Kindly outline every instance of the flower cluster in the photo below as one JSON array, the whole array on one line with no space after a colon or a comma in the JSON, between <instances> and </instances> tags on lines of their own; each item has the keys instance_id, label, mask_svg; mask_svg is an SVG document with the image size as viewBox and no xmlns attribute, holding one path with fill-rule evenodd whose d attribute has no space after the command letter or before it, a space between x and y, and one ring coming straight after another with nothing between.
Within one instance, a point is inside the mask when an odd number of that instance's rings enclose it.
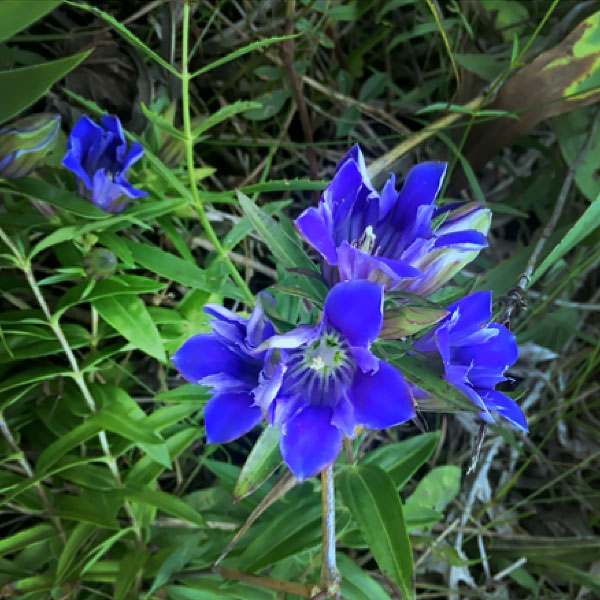
<instances>
[{"instance_id":1,"label":"flower cluster","mask_svg":"<svg viewBox=\"0 0 600 600\"><path fill-rule=\"evenodd\" d=\"M339 164L317 207L307 208L295 222L298 231L320 256L323 277L329 288L318 324L301 326L278 334L266 315L273 298L261 293L248 320L215 305L204 308L211 317L211 333L196 335L183 344L171 360L186 380L212 388L212 397L203 411L208 443L225 443L245 434L263 419L280 428L280 451L285 462L298 480L305 480L333 462L340 451L343 437L352 437L363 428L384 429L414 418L417 398L427 393L408 383L397 368L374 355L370 347L378 338L393 339L416 335L410 351L426 360L471 401L483 421L492 422L497 414L519 430L527 431L525 418L515 402L494 388L506 378L504 372L518 359L515 338L504 326L491 322L491 293L474 293L444 308L426 299L443 286L485 247L492 213L475 202L435 206L445 172L445 163L421 163L410 170L399 193L392 175L379 193L370 182L359 146L354 146ZM384 312L384 298L390 294L396 304ZM422 297L422 306L410 305L408 298Z\"/></svg>"}]
</instances>

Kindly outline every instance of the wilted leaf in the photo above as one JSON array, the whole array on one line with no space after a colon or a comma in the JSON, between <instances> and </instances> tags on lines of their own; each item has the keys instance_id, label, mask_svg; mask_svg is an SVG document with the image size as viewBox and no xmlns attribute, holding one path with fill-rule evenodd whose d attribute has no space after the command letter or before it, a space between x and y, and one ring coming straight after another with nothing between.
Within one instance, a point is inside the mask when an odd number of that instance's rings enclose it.
<instances>
[{"instance_id":1,"label":"wilted leaf","mask_svg":"<svg viewBox=\"0 0 600 600\"><path fill-rule=\"evenodd\" d=\"M495 99L485 109L502 110L519 114L519 119L503 118L474 126L467 140L464 153L469 164L476 170L486 164L491 157L518 137L524 135L540 122L551 117L570 112L579 107L592 104L600 100L600 45L596 42L600 31L600 12L596 12L582 22L558 45L541 54L530 63L521 69L500 88ZM461 187L465 176L460 174L454 178L453 186Z\"/></svg>"}]
</instances>

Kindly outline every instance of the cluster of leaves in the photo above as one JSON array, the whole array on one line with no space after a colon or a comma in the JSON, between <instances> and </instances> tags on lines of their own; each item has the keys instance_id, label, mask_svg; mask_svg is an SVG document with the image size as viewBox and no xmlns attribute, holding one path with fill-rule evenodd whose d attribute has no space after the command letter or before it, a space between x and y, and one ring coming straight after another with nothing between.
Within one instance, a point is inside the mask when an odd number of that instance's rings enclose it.
<instances>
[{"instance_id":1,"label":"cluster of leaves","mask_svg":"<svg viewBox=\"0 0 600 600\"><path fill-rule=\"evenodd\" d=\"M305 271L313 268L288 218L309 204L326 179L351 140L359 140L381 174L396 159L448 158L453 174L446 197L471 196L488 204L495 214L489 250L456 283L461 292L490 288L499 299L528 274L517 299L526 299L528 311L510 315L522 349L515 389L529 415L532 442L522 447L509 432L498 429L483 442L478 470L461 491L461 469L469 462L475 429L469 415L422 414L430 433L414 436L417 426L358 437L352 450L359 466L340 470L336 511L341 595L349 600L409 597L416 579L417 597L579 597L600 593L597 473L591 468L599 455L597 387L590 376L598 369L597 237L600 154L594 133L597 119L599 13L585 3L498 1L432 3L428 0L334 3L311 1L276 3L194 3L189 28L180 2L136 4L134 13L123 3L38 0L25 12L16 0L0 3L0 81L7 92L0 100L0 122L36 107L62 113L66 130L83 110L93 117L109 111L120 115L131 139L142 141L146 153L132 174L149 196L119 215L107 215L76 194L71 175L60 167L65 137L46 166L27 178L1 181L0 334L0 597L79 598L259 599L309 597L318 578L321 525L319 482L315 479L289 489L270 429L225 447L204 445L201 414L207 393L197 386L181 385L167 358L190 335L208 329L202 307L209 300L242 309L251 292L276 283L278 325L284 329L307 317L307 302L318 306L325 291ZM448 402L449 388L394 347L383 347L409 378ZM117 270L103 279L98 270L106 251L116 258ZM222 563L218 561L238 531L235 542Z\"/></svg>"}]
</instances>

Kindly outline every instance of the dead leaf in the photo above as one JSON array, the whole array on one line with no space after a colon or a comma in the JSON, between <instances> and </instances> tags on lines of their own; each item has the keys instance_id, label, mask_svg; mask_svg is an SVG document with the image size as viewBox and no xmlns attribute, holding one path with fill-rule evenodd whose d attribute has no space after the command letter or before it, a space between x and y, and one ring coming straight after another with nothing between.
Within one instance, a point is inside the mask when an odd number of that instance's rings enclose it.
<instances>
[{"instance_id":1,"label":"dead leaf","mask_svg":"<svg viewBox=\"0 0 600 600\"><path fill-rule=\"evenodd\" d=\"M532 62L522 68L500 88L494 100L484 108L516 113L520 118L501 118L476 125L472 129L465 145L464 153L468 162L475 170L481 168L500 150L509 145L518 137L524 135L540 122L551 117L570 112L577 108L595 103L600 100L600 45L597 40L600 35L600 10L584 20L559 44L535 58ZM466 178L462 172L457 171L452 182L452 190L458 190L465 186Z\"/></svg>"}]
</instances>

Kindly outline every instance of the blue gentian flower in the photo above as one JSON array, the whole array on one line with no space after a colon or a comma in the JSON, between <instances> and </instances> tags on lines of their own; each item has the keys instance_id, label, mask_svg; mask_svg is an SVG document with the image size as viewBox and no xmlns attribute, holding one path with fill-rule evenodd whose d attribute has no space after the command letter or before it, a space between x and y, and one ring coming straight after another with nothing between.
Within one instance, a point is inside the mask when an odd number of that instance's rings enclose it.
<instances>
[{"instance_id":1,"label":"blue gentian flower","mask_svg":"<svg viewBox=\"0 0 600 600\"><path fill-rule=\"evenodd\" d=\"M63 165L74 173L78 179L79 195L90 199L93 204L105 211L111 213L121 212L127 205L128 199L146 196L147 192L133 187L126 179L126 171L143 155L143 147L136 141L128 148L119 119L115 116L107 115L101 117L101 127L85 115L80 118L69 135L66 154L62 161Z\"/></svg>"},{"instance_id":2,"label":"blue gentian flower","mask_svg":"<svg viewBox=\"0 0 600 600\"><path fill-rule=\"evenodd\" d=\"M341 448L343 434L352 438L358 425L379 430L410 420L415 415L414 402L407 383L395 367L375 357L370 350L371 343L378 337L382 324L383 288L381 284L358 280L338 283L330 290L325 300L322 319L316 326L300 326L290 332L268 338L260 347L281 350L280 358L270 378L272 400L268 406L267 417L270 422L281 426L280 448L283 459L297 479L303 480L317 473L334 461Z\"/></svg>"},{"instance_id":3,"label":"blue gentian flower","mask_svg":"<svg viewBox=\"0 0 600 600\"><path fill-rule=\"evenodd\" d=\"M394 175L390 177L380 193L374 190L368 175L360 148L356 144L339 163L334 177L324 191L318 206L306 209L295 221L296 227L307 242L321 254L323 274L330 285L340 280L365 279L383 283L388 290L401 290L427 297L446 283L478 254L487 244L486 238L492 213L476 203L460 203L438 208L433 203L439 191L446 169L444 162L427 162L419 164L410 170L400 191L396 192Z\"/></svg>"},{"instance_id":4,"label":"blue gentian flower","mask_svg":"<svg viewBox=\"0 0 600 600\"><path fill-rule=\"evenodd\" d=\"M497 384L508 379L504 375L505 371L516 362L518 355L517 345L514 335L503 325L489 322L491 318L491 292L479 292L470 295L448 306L449 314L431 331L414 343L414 349L422 353L439 355L443 363L446 379L467 396L480 411L480 417L487 422L493 422L492 413L496 413L518 429L527 431L526 419L518 405L511 398L494 389Z\"/></svg>"},{"instance_id":5,"label":"blue gentian flower","mask_svg":"<svg viewBox=\"0 0 600 600\"><path fill-rule=\"evenodd\" d=\"M203 410L207 443L227 443L248 432L260 422L263 413L261 407L270 404L269 374L265 369L265 361L270 351L259 350L260 343L274 334L273 326L265 317L263 303L271 300L267 294L259 294L255 307L248 320L220 306L211 304L204 306L204 311L214 318L210 321L211 333L197 334L186 341L172 357L172 361L182 376L191 383L212 387L212 397Z\"/></svg>"}]
</instances>

